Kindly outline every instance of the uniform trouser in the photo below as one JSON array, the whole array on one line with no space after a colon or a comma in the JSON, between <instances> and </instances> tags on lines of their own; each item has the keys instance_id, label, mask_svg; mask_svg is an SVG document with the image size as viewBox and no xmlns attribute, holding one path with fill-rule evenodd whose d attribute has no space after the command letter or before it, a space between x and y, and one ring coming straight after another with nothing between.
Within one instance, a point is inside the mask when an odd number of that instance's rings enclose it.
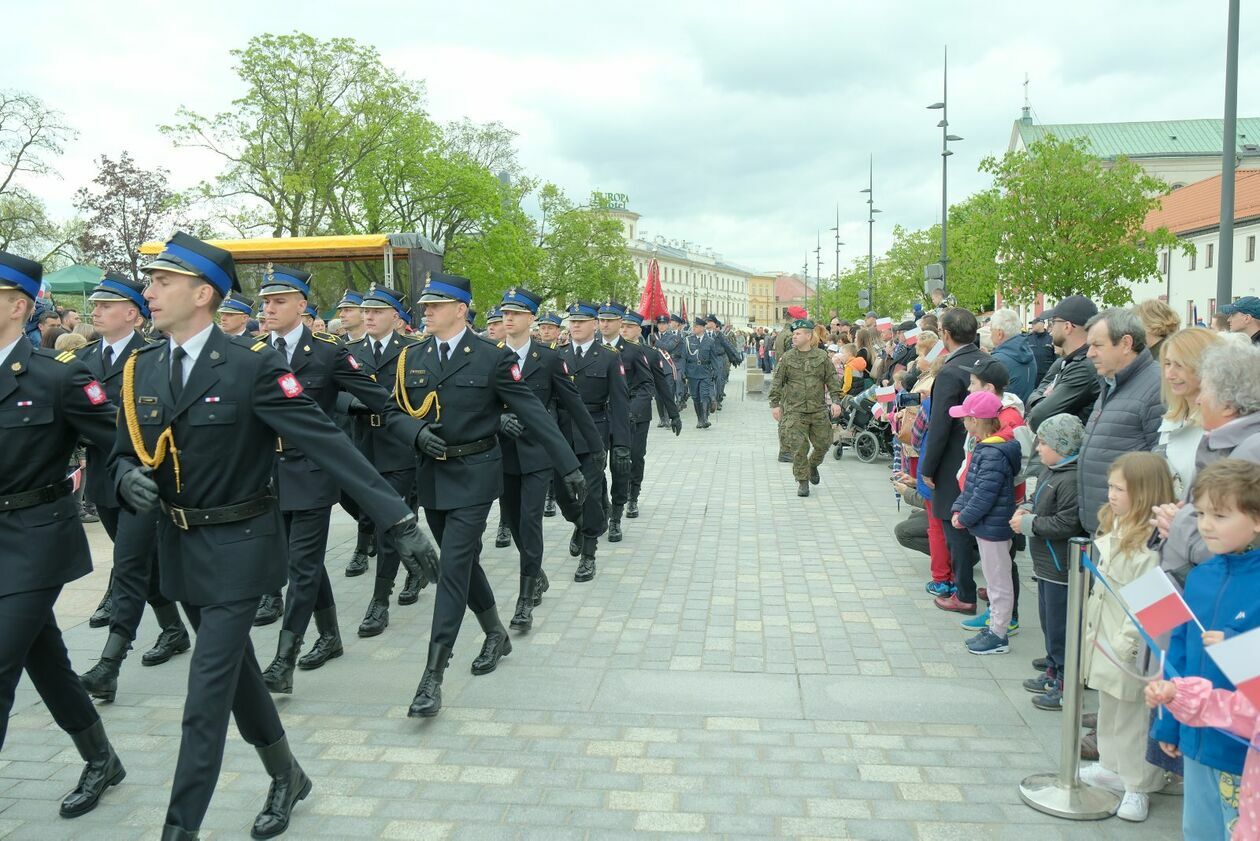
<instances>
[{"instance_id":1,"label":"uniform trouser","mask_svg":"<svg viewBox=\"0 0 1260 841\"><path fill-rule=\"evenodd\" d=\"M272 745L284 736L283 727L261 672L249 637L259 600L254 597L225 603L200 606L184 604L185 611L196 634L189 669L180 748L165 822L193 831L198 830L211 800L221 767L230 712L244 741L257 748Z\"/></svg>"},{"instance_id":2,"label":"uniform trouser","mask_svg":"<svg viewBox=\"0 0 1260 841\"><path fill-rule=\"evenodd\" d=\"M330 580L325 567L325 557L330 524L331 507L282 512L288 543L288 593L284 610L283 628L301 637L306 631L314 611L329 608L335 605Z\"/></svg>"},{"instance_id":3,"label":"uniform trouser","mask_svg":"<svg viewBox=\"0 0 1260 841\"><path fill-rule=\"evenodd\" d=\"M583 554L594 558L598 538L605 526L606 519L602 502L605 492L605 477L602 460L589 453L579 455L580 469L586 483L585 499L581 505L569 494L559 476L553 475L553 484L556 494L556 499L563 516L569 522L580 527L583 538Z\"/></svg>"},{"instance_id":4,"label":"uniform trouser","mask_svg":"<svg viewBox=\"0 0 1260 841\"><path fill-rule=\"evenodd\" d=\"M358 532L372 534L375 530L375 524L365 515L361 511L357 503L349 495L342 493L339 503L344 510L353 518L357 521Z\"/></svg>"},{"instance_id":5,"label":"uniform trouser","mask_svg":"<svg viewBox=\"0 0 1260 841\"><path fill-rule=\"evenodd\" d=\"M400 564L400 557L393 545L392 539L387 538L385 530L394 524L377 524L376 525L376 544L378 548L378 561L376 573L378 592L391 592ZM416 476L416 471L412 469L383 473L382 478L412 507L410 500L414 499Z\"/></svg>"},{"instance_id":6,"label":"uniform trouser","mask_svg":"<svg viewBox=\"0 0 1260 841\"><path fill-rule=\"evenodd\" d=\"M793 476L798 481L808 481L812 469L816 469L822 462L830 448L832 428L826 411L821 410L816 412L784 412L780 427L787 450L793 456L792 467Z\"/></svg>"},{"instance_id":7,"label":"uniform trouser","mask_svg":"<svg viewBox=\"0 0 1260 841\"><path fill-rule=\"evenodd\" d=\"M724 401L726 385L729 377L729 371L724 359L719 365L715 378L714 391L714 399L719 403Z\"/></svg>"},{"instance_id":8,"label":"uniform trouser","mask_svg":"<svg viewBox=\"0 0 1260 841\"><path fill-rule=\"evenodd\" d=\"M552 474L545 470L517 475L504 474L504 492L500 499L500 508L519 553L521 576L536 577L541 571L543 547L542 513L547 484Z\"/></svg>"},{"instance_id":9,"label":"uniform trouser","mask_svg":"<svg viewBox=\"0 0 1260 841\"><path fill-rule=\"evenodd\" d=\"M113 592L114 606L109 630L134 642L143 614L145 602L156 608L171 603L160 591L160 566L157 560L157 511L141 514L134 514L116 507L98 505L98 515L113 543Z\"/></svg>"},{"instance_id":10,"label":"uniform trouser","mask_svg":"<svg viewBox=\"0 0 1260 841\"><path fill-rule=\"evenodd\" d=\"M714 398L714 381L710 378L700 378L696 377L689 379L690 395L698 417L702 417L702 409L706 415L709 404Z\"/></svg>"},{"instance_id":11,"label":"uniform trouser","mask_svg":"<svg viewBox=\"0 0 1260 841\"><path fill-rule=\"evenodd\" d=\"M447 510L424 509L426 520L438 546L440 570L431 628L431 642L454 648L466 608L471 608L476 615L495 607L494 594L479 559L483 535L491 504L487 503Z\"/></svg>"},{"instance_id":12,"label":"uniform trouser","mask_svg":"<svg viewBox=\"0 0 1260 841\"><path fill-rule=\"evenodd\" d=\"M61 586L50 588L0 596L0 750L4 745L9 717L13 707L16 688L24 668L55 721L66 733L80 733L95 724L99 716L71 666L65 645L52 609L61 591Z\"/></svg>"},{"instance_id":13,"label":"uniform trouser","mask_svg":"<svg viewBox=\"0 0 1260 841\"><path fill-rule=\"evenodd\" d=\"M611 505L616 506L623 506L627 503L633 470L633 440L636 428L640 424L632 419L628 421L631 431L631 466L627 468L620 468L616 460L609 458L609 469L610 483L607 487L611 497ZM605 505L605 516L607 516L607 505ZM646 424L644 424L645 432L646 436Z\"/></svg>"},{"instance_id":14,"label":"uniform trouser","mask_svg":"<svg viewBox=\"0 0 1260 841\"><path fill-rule=\"evenodd\" d=\"M637 421L631 420L631 473L629 479L629 497L637 500L645 474L645 462L649 433L651 424L650 420Z\"/></svg>"}]
</instances>

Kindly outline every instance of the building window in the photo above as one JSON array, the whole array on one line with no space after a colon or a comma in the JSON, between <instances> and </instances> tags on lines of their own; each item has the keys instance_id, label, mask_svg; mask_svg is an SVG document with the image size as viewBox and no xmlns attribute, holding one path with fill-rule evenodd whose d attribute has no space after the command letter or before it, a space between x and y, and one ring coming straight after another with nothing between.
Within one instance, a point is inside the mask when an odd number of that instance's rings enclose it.
<instances>
[{"instance_id":1,"label":"building window","mask_svg":"<svg viewBox=\"0 0 1260 841\"><path fill-rule=\"evenodd\" d=\"M1256 242L1256 235L1247 236L1246 242L1245 255L1245 262L1251 262L1255 260Z\"/></svg>"},{"instance_id":2,"label":"building window","mask_svg":"<svg viewBox=\"0 0 1260 841\"><path fill-rule=\"evenodd\" d=\"M1214 243L1209 243L1206 247L1206 251L1205 268L1212 268L1214 261Z\"/></svg>"},{"instance_id":3,"label":"building window","mask_svg":"<svg viewBox=\"0 0 1260 841\"><path fill-rule=\"evenodd\" d=\"M1192 252L1189 256L1189 263L1188 270L1193 272L1196 268L1197 254Z\"/></svg>"}]
</instances>

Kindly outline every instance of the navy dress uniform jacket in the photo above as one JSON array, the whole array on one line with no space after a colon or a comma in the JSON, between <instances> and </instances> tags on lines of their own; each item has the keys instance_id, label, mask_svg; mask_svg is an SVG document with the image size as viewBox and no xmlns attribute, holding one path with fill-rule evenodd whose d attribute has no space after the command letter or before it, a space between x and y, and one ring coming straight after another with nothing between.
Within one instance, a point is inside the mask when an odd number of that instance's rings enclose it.
<instances>
[{"instance_id":1,"label":"navy dress uniform jacket","mask_svg":"<svg viewBox=\"0 0 1260 841\"><path fill-rule=\"evenodd\" d=\"M387 431L385 418L374 419L371 415L351 414L354 427L354 443L381 474L411 470L416 467L416 453L412 444L403 442ZM379 364L374 359L371 335L366 335L359 341L346 346L361 365L365 373L374 379L388 392L392 391L397 359L402 348L418 344L416 339L392 332L385 340L385 345ZM344 411L350 403L348 395L338 405Z\"/></svg>"},{"instance_id":2,"label":"navy dress uniform jacket","mask_svg":"<svg viewBox=\"0 0 1260 841\"><path fill-rule=\"evenodd\" d=\"M667 375L665 362L657 350L642 344L629 342L622 338L617 341L616 346L621 355L626 374L630 405L631 419L638 423L652 420L653 396L661 400L671 418L679 413L673 397L672 387L666 384L672 382L672 374Z\"/></svg>"},{"instance_id":3,"label":"navy dress uniform jacket","mask_svg":"<svg viewBox=\"0 0 1260 841\"><path fill-rule=\"evenodd\" d=\"M631 435L629 421L629 392L624 367L618 350L614 346L603 344L597 337L583 359L578 360L575 346L571 344L563 350L562 356L586 407L599 432L598 443L586 442L572 419L566 416L562 419L566 434L578 455L610 451L612 446L631 446Z\"/></svg>"},{"instance_id":4,"label":"navy dress uniform jacket","mask_svg":"<svg viewBox=\"0 0 1260 841\"><path fill-rule=\"evenodd\" d=\"M34 348L26 338L19 339L0 372L0 496L30 491L64 481L70 457L81 437L99 450L107 450L113 442L115 409L86 366L71 353ZM50 502L0 513L0 596L56 587L88 574L92 568L89 549L74 496L69 493Z\"/></svg>"},{"instance_id":5,"label":"navy dress uniform jacket","mask_svg":"<svg viewBox=\"0 0 1260 841\"><path fill-rule=\"evenodd\" d=\"M115 407L119 407L123 368L126 361L133 353L149 343L137 330L128 341L120 355L116 357L111 368L106 372L100 340L77 350L76 355L87 367L92 376L102 385L111 404ZM114 441L112 435L108 446L102 449L88 442L86 449L87 468L84 489L85 497L94 504L117 508L118 504L113 485L107 467L109 455Z\"/></svg>"},{"instance_id":6,"label":"navy dress uniform jacket","mask_svg":"<svg viewBox=\"0 0 1260 841\"><path fill-rule=\"evenodd\" d=\"M568 372L567 364L555 346L531 340L521 377L542 405L555 417L557 408L561 409L574 425L579 435L591 446L602 448L599 431L582 401L581 395ZM553 470L553 463L546 450L527 426L521 437L514 439L505 435L500 436L505 474L514 475ZM506 343L500 343L499 347L506 347ZM509 353L516 354L509 348Z\"/></svg>"},{"instance_id":7,"label":"navy dress uniform jacket","mask_svg":"<svg viewBox=\"0 0 1260 841\"><path fill-rule=\"evenodd\" d=\"M134 354L134 393L130 395L143 448L152 456L162 433L170 428L179 461L179 482L169 453L153 473L164 503L186 508L205 509L233 505L270 492L277 435L301 449L339 484L378 523L393 525L413 512L388 488L353 445L298 385L282 356L263 340L229 338L215 326L212 330L176 401L170 388L170 355L168 342L149 345ZM257 597L281 588L288 576L287 541L278 508L273 504L267 512L246 520L181 530L169 516L158 514L158 534L162 592L166 597L196 605L216 604ZM117 488L124 473L141 464L124 414L120 419L110 468Z\"/></svg>"},{"instance_id":8,"label":"navy dress uniform jacket","mask_svg":"<svg viewBox=\"0 0 1260 841\"><path fill-rule=\"evenodd\" d=\"M502 451L497 440L503 407L515 414L561 475L577 470L580 464L553 419L518 369L516 355L467 329L445 365L440 364L436 339L408 347L402 367L405 396L413 408L419 410L429 398L435 403L423 418L414 418L407 410L389 415L388 423L408 440L414 440L424 425L440 421L439 435L450 447L492 439L492 445L483 452L440 460L420 454L417 485L420 505L429 510L442 511L490 503L503 494ZM395 399L405 409L402 395L396 392Z\"/></svg>"}]
</instances>

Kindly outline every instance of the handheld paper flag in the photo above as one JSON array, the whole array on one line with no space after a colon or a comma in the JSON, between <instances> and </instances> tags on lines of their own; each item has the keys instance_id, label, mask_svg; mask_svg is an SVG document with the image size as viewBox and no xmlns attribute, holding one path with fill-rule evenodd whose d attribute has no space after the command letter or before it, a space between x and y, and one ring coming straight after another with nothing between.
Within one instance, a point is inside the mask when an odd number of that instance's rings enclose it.
<instances>
[{"instance_id":1,"label":"handheld paper flag","mask_svg":"<svg viewBox=\"0 0 1260 841\"><path fill-rule=\"evenodd\" d=\"M1196 620L1194 615L1169 577L1162 569L1154 568L1119 590L1121 596L1145 631L1152 637L1157 637L1187 622Z\"/></svg>"},{"instance_id":2,"label":"handheld paper flag","mask_svg":"<svg viewBox=\"0 0 1260 841\"><path fill-rule=\"evenodd\" d=\"M903 336L903 343L908 346L912 346L917 344L919 337L922 332L920 328L917 327L905 332Z\"/></svg>"},{"instance_id":3,"label":"handheld paper flag","mask_svg":"<svg viewBox=\"0 0 1260 841\"><path fill-rule=\"evenodd\" d=\"M1255 629L1206 647L1206 651L1239 692L1246 696L1255 706L1260 707L1260 629Z\"/></svg>"},{"instance_id":4,"label":"handheld paper flag","mask_svg":"<svg viewBox=\"0 0 1260 841\"><path fill-rule=\"evenodd\" d=\"M896 398L896 390L894 386L879 387L875 391L875 396L877 401L882 403L893 402Z\"/></svg>"}]
</instances>

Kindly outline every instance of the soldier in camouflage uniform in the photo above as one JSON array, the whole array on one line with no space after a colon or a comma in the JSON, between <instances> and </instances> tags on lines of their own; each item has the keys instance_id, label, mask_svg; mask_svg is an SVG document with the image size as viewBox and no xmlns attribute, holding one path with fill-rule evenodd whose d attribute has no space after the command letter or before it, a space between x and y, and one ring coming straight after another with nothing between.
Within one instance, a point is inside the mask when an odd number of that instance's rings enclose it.
<instances>
[{"instance_id":1,"label":"soldier in camouflage uniform","mask_svg":"<svg viewBox=\"0 0 1260 841\"><path fill-rule=\"evenodd\" d=\"M812 345L814 322L808 319L798 319L792 322L792 347L776 362L769 400L775 420L780 422L781 438L792 455L793 474L798 483L798 496L809 497L809 484L818 484L820 480L818 469L828 450L831 440L831 428L827 414L826 392L838 398L843 388L838 373L826 351ZM831 404L831 416L838 416L840 409L839 402Z\"/></svg>"}]
</instances>

